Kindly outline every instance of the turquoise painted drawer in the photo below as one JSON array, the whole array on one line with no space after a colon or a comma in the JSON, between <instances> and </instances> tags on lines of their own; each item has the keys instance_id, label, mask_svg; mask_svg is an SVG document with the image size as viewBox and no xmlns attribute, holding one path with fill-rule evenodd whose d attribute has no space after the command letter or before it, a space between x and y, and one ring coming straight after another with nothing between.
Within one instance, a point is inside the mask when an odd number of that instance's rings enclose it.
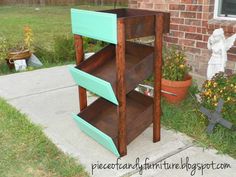
<instances>
[{"instance_id":1,"label":"turquoise painted drawer","mask_svg":"<svg viewBox=\"0 0 236 177\"><path fill-rule=\"evenodd\" d=\"M72 66L69 66L69 70L73 78L78 85L100 96L117 105L118 105L118 102L111 85L110 83L104 80L87 73L83 71Z\"/></svg>"},{"instance_id":2,"label":"turquoise painted drawer","mask_svg":"<svg viewBox=\"0 0 236 177\"><path fill-rule=\"evenodd\" d=\"M73 34L81 35L87 37L89 37L95 39L100 40L114 44L117 44L117 15L115 14L110 13L98 12L83 10L75 9L71 9L71 13L72 29Z\"/></svg>"},{"instance_id":3,"label":"turquoise painted drawer","mask_svg":"<svg viewBox=\"0 0 236 177\"><path fill-rule=\"evenodd\" d=\"M75 114L72 114L73 119L75 120L78 125L79 128L85 133L96 141L107 149L114 153L118 158L120 155L111 137L110 137L95 127L84 120L80 117Z\"/></svg>"}]
</instances>

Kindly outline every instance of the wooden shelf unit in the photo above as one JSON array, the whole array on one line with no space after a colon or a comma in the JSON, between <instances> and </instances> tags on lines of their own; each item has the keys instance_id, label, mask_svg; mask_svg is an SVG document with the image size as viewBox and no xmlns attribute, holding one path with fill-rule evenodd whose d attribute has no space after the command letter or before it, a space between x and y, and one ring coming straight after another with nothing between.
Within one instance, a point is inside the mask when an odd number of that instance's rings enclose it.
<instances>
[{"instance_id":1,"label":"wooden shelf unit","mask_svg":"<svg viewBox=\"0 0 236 177\"><path fill-rule=\"evenodd\" d=\"M74 79L79 86L80 113L73 116L82 130L105 147L111 151L117 156L123 156L127 154L127 145L140 134L153 122L153 142L160 141L161 91L162 44L163 33L169 32L169 13L144 10L130 9L117 9L95 12L72 9L72 29L75 36L76 60L76 67L69 67ZM83 40L82 36L85 36L104 41L110 43L105 47L84 61ZM154 72L154 97L152 98L141 94L134 90L138 84L149 77ZM154 47L138 44L126 40L141 37L150 36L155 35ZM94 103L87 105L86 89L100 96Z\"/></svg>"}]
</instances>

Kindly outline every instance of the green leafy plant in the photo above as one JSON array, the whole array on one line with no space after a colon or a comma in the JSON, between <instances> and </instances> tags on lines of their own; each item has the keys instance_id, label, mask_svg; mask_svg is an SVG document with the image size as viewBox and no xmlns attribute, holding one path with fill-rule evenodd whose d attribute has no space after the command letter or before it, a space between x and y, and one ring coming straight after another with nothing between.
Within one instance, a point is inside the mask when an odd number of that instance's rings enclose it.
<instances>
[{"instance_id":1,"label":"green leafy plant","mask_svg":"<svg viewBox=\"0 0 236 177\"><path fill-rule=\"evenodd\" d=\"M95 40L91 38L84 37L83 40L85 52L96 52L98 51L108 43L106 43L101 41Z\"/></svg>"},{"instance_id":2,"label":"green leafy plant","mask_svg":"<svg viewBox=\"0 0 236 177\"><path fill-rule=\"evenodd\" d=\"M225 119L227 119L233 122L236 126L236 74L229 76L225 76L223 72L219 72L221 73L218 73L210 80L205 81L202 87L201 95L202 101L203 106L210 109L215 109L220 98L222 98L225 102L222 111L222 113Z\"/></svg>"},{"instance_id":3,"label":"green leafy plant","mask_svg":"<svg viewBox=\"0 0 236 177\"><path fill-rule=\"evenodd\" d=\"M54 54L53 50L50 50L44 46L40 45L35 45L35 55L42 61L44 65L47 64L57 64L57 61L54 60Z\"/></svg>"},{"instance_id":4,"label":"green leafy plant","mask_svg":"<svg viewBox=\"0 0 236 177\"><path fill-rule=\"evenodd\" d=\"M167 47L166 47L163 52L163 68L162 66L163 74L163 78L168 80L177 81L183 81L187 75L191 68L190 66L186 64L186 57L183 51L179 50L173 47L167 49Z\"/></svg>"},{"instance_id":5,"label":"green leafy plant","mask_svg":"<svg viewBox=\"0 0 236 177\"><path fill-rule=\"evenodd\" d=\"M6 38L2 36L0 36L0 63L2 63L7 58L8 54L8 44Z\"/></svg>"},{"instance_id":6,"label":"green leafy plant","mask_svg":"<svg viewBox=\"0 0 236 177\"><path fill-rule=\"evenodd\" d=\"M74 45L74 40L73 36L69 35L62 35L58 36L55 36L54 39L53 45L51 49L49 49L39 45L35 46L35 55L36 55L42 60L44 64L61 64L71 62L75 62L76 53ZM89 38L83 37L83 42L84 52L95 52L99 50L104 46L106 45L106 43Z\"/></svg>"},{"instance_id":7,"label":"green leafy plant","mask_svg":"<svg viewBox=\"0 0 236 177\"><path fill-rule=\"evenodd\" d=\"M74 41L73 37L68 35L64 35L62 36L56 36L54 39L54 46L53 50L54 54L54 61L58 62L61 61L65 61L63 62L70 61L74 61L75 59L76 51L75 53Z\"/></svg>"},{"instance_id":8,"label":"green leafy plant","mask_svg":"<svg viewBox=\"0 0 236 177\"><path fill-rule=\"evenodd\" d=\"M59 36L55 36L54 39L52 48L46 48L45 46L39 45L35 45L35 55L39 57L44 64L53 64L51 65L61 64L73 61L75 61L75 54L74 41L72 37L73 36L65 35L61 35Z\"/></svg>"}]
</instances>

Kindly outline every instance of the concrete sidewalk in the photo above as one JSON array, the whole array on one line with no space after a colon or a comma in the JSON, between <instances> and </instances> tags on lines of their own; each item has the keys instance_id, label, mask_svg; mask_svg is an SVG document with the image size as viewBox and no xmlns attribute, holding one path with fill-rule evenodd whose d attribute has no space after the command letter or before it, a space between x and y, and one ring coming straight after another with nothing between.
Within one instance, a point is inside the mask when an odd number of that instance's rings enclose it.
<instances>
[{"instance_id":1,"label":"concrete sidewalk","mask_svg":"<svg viewBox=\"0 0 236 177\"><path fill-rule=\"evenodd\" d=\"M61 67L57 67L32 71L4 76L0 76L0 96L4 98L23 113L27 114L33 123L41 125L46 135L63 151L78 159L80 163L84 165L87 171L91 174L94 167L93 176L103 177L130 176L139 176L142 171L144 176L151 176L166 177L170 176L189 177L191 172L196 176L201 176L214 177L220 176L231 177L236 173L236 160L226 155L218 155L215 150L206 150L193 144L191 139L184 135L162 128L162 138L160 142L156 143L152 143L152 126L145 131L128 146L128 155L118 160L118 163L125 168L124 164L129 163L133 165L133 169L97 169L102 165L117 163L117 159L114 155L80 131L77 127L76 123L71 119L71 112L78 113L79 109L77 89L67 69L67 65ZM145 162L145 158L148 163L157 161L159 165L157 169L137 170L135 164L139 162L140 165ZM185 168L183 169L165 169L168 163L177 168L177 164L181 165L181 160L184 162L189 159L188 167L192 169ZM225 169L219 169L211 170L212 161L215 163L229 163L231 168ZM90 96L88 98L90 103L97 98ZM199 163L197 169L194 170L194 163ZM182 167L187 164L182 163ZM202 169L202 164L205 169Z\"/></svg>"}]
</instances>

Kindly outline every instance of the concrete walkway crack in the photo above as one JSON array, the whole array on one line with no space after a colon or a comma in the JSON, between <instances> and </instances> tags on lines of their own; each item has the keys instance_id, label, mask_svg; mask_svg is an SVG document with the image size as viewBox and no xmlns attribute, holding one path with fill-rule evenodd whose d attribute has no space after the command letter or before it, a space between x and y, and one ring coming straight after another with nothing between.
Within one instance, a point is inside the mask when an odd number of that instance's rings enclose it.
<instances>
[{"instance_id":1,"label":"concrete walkway crack","mask_svg":"<svg viewBox=\"0 0 236 177\"><path fill-rule=\"evenodd\" d=\"M150 164L155 164L167 159L187 149L194 146L194 144L192 143L190 143L182 147L168 153L159 158L158 158L155 160L148 163ZM129 177L133 175L138 173L139 172L138 168L137 170L134 170L124 174L121 176L119 177Z\"/></svg>"},{"instance_id":2,"label":"concrete walkway crack","mask_svg":"<svg viewBox=\"0 0 236 177\"><path fill-rule=\"evenodd\" d=\"M19 96L7 99L5 100L10 101L23 98L32 96L39 95L45 93L47 93L60 90L73 87L77 85L74 84L72 85L65 86L63 87L59 87L47 90L41 91L42 92L37 92L29 94Z\"/></svg>"}]
</instances>

